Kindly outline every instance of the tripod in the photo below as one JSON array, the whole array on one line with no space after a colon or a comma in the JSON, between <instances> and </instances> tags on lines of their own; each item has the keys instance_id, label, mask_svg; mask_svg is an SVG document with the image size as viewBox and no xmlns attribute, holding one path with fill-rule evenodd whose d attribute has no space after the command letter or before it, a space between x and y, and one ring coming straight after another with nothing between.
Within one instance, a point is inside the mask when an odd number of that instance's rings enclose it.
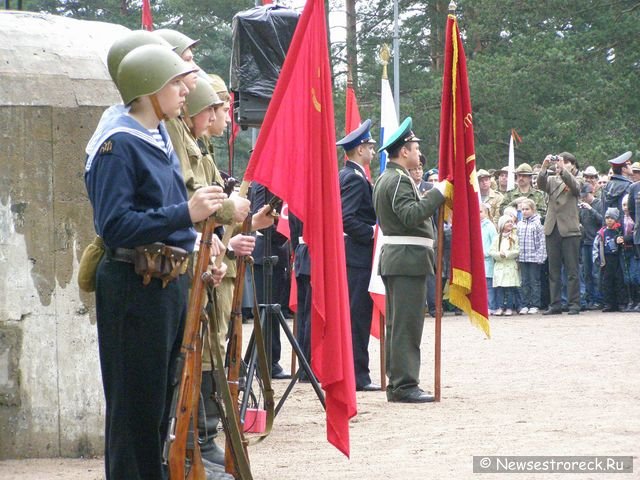
<instances>
[{"instance_id":1,"label":"tripod","mask_svg":"<svg viewBox=\"0 0 640 480\"><path fill-rule=\"evenodd\" d=\"M271 255L272 228L267 228L263 236L264 249L263 266L263 286L262 290L264 303L258 304L260 324L264 333L265 350L267 354L268 372L262 373L271 376L272 360L272 331L274 319L277 320L298 359L300 367L295 374L276 407L275 414L279 412L298 379L302 371L306 373L324 409L325 407L324 395L296 339L290 329L282 312L281 305L272 302L273 292L273 269L279 258ZM240 420L244 422L252 385L256 370L257 352L254 333L252 333L245 357L247 369L244 385L241 389L243 393L240 409Z\"/></svg>"}]
</instances>

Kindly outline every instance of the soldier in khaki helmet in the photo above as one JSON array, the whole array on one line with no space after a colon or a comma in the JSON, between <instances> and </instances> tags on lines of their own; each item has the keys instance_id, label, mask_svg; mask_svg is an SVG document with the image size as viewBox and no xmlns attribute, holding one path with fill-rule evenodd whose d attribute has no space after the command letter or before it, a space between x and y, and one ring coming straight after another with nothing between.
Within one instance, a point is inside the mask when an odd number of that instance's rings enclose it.
<instances>
[{"instance_id":1,"label":"soldier in khaki helmet","mask_svg":"<svg viewBox=\"0 0 640 480\"><path fill-rule=\"evenodd\" d=\"M477 178L478 180L481 198L481 203L487 204L490 208L490 214L489 218L496 226L500 215L500 206L503 200L503 195L495 190L491 188L491 183L492 177L490 173L483 169L477 170Z\"/></svg>"},{"instance_id":2,"label":"soldier in khaki helmet","mask_svg":"<svg viewBox=\"0 0 640 480\"><path fill-rule=\"evenodd\" d=\"M523 163L516 168L516 188L505 193L503 201L501 205L501 213L508 205L518 209L519 201L523 198L528 198L534 201L538 213L543 220L547 211L547 206L544 193L540 190L533 187L532 182L533 170L529 164Z\"/></svg>"}]
</instances>

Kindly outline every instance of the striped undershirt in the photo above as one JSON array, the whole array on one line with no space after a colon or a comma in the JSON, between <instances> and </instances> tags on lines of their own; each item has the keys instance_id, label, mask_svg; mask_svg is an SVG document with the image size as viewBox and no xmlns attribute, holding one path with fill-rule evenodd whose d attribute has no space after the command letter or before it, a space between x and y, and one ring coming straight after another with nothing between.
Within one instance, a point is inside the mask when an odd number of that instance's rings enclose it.
<instances>
[{"instance_id":1,"label":"striped undershirt","mask_svg":"<svg viewBox=\"0 0 640 480\"><path fill-rule=\"evenodd\" d=\"M159 129L149 129L149 132L156 142L165 153L169 153L168 152L167 146L162 136L159 131Z\"/></svg>"}]
</instances>

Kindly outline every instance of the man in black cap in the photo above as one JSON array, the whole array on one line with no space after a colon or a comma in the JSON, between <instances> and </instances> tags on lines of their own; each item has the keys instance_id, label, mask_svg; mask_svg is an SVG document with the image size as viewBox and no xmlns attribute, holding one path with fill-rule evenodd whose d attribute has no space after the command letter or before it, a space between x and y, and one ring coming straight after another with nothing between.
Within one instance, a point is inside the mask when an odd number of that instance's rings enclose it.
<instances>
[{"instance_id":1,"label":"man in black cap","mask_svg":"<svg viewBox=\"0 0 640 480\"><path fill-rule=\"evenodd\" d=\"M373 239L376 217L372 201L372 186L366 176L365 167L369 165L373 157L375 141L371 139L370 130L371 122L368 118L359 127L337 142L337 146L342 146L348 158L343 169L339 171L339 176L347 269L347 274L350 302L351 325L356 391L371 391L380 390L380 385L372 383L370 376L368 347L372 316L373 303L368 291L368 287L371 275L373 251Z\"/></svg>"},{"instance_id":2,"label":"man in black cap","mask_svg":"<svg viewBox=\"0 0 640 480\"><path fill-rule=\"evenodd\" d=\"M411 132L412 120L408 117L380 150L387 150L389 160L385 170L376 183L373 194L374 206L384 237L380 260L379 271L385 286L386 298L386 369L389 380L387 390L387 400L391 402L421 403L434 401L434 397L419 389L420 347L424 323L423 309L426 292L426 274L434 272L435 262L433 244L435 233L430 219L444 200L445 182L436 182L433 188L421 197L408 171L419 164L419 139Z\"/></svg>"},{"instance_id":3,"label":"man in black cap","mask_svg":"<svg viewBox=\"0 0 640 480\"><path fill-rule=\"evenodd\" d=\"M623 212L622 205L622 198L627 194L632 182L629 177L631 176L632 172L630 161L632 154L630 150L621 155L608 161L613 172L607 184L603 189L601 197L602 201L602 212L603 216L609 207L617 208L619 212Z\"/></svg>"}]
</instances>

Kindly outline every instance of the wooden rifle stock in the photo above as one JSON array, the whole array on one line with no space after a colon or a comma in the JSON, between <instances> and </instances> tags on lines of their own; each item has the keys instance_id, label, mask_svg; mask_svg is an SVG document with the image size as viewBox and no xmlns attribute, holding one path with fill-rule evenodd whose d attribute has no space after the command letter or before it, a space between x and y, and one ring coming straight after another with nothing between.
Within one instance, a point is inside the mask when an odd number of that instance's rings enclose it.
<instances>
[{"instance_id":1,"label":"wooden rifle stock","mask_svg":"<svg viewBox=\"0 0 640 480\"><path fill-rule=\"evenodd\" d=\"M230 332L228 346L228 368L227 381L235 414L236 426L241 433L244 431L240 421L239 400L239 380L242 361L242 308L243 290L246 268L246 257L239 257L236 261L236 274L230 322ZM233 478L239 478L239 474L233 452L233 448L230 437L227 435L225 454L225 471L235 477ZM248 215L243 224L242 234L249 234L251 230L252 216ZM242 443L245 454L248 460L247 443L242 435Z\"/></svg>"},{"instance_id":2,"label":"wooden rifle stock","mask_svg":"<svg viewBox=\"0 0 640 480\"><path fill-rule=\"evenodd\" d=\"M179 383L176 387L174 394L174 403L170 420L169 429L165 446L165 457L168 462L169 468L170 480L185 480L185 463L187 456L187 441L190 425L197 426L197 405L200 389L202 361L202 355L201 318L205 302L208 268L211 255L213 230L215 225L213 218L208 218L205 222L203 230L190 294L186 322L177 370ZM190 453L191 467L186 479L205 480L205 474L196 434L194 431L193 449Z\"/></svg>"}]
</instances>

